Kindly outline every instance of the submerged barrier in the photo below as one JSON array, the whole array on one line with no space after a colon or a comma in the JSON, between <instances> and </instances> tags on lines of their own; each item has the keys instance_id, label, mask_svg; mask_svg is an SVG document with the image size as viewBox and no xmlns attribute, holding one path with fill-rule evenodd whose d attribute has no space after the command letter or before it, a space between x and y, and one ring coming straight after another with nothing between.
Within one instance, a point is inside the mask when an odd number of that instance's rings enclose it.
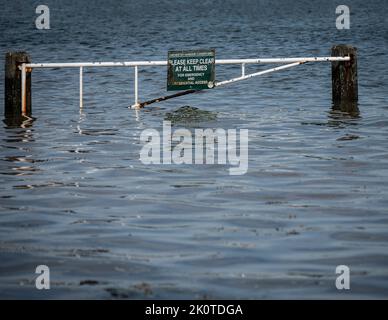
<instances>
[{"instance_id":1,"label":"submerged barrier","mask_svg":"<svg viewBox=\"0 0 388 320\"><path fill-rule=\"evenodd\" d=\"M196 92L199 90L188 90L143 102L139 101L139 86L138 75L139 67L162 66L166 67L169 61L139 61L117 62L91 62L69 63L31 63L29 55L25 52L11 52L6 54L5 67L5 117L24 116L31 116L32 111L31 98L31 74L33 69L48 68L79 68L79 100L80 108L83 108L83 78L84 68L101 67L127 67L134 69L134 103L131 108L140 108L152 103L158 102ZM332 55L328 57L273 58L255 59L215 59L215 65L241 65L241 76L234 78L213 83L215 88L221 86L286 69L310 62L332 62L332 91L333 105L343 111L351 113L358 112L358 108L357 49L347 45L337 45L332 47ZM246 75L247 64L283 64L280 66Z\"/></svg>"}]
</instances>

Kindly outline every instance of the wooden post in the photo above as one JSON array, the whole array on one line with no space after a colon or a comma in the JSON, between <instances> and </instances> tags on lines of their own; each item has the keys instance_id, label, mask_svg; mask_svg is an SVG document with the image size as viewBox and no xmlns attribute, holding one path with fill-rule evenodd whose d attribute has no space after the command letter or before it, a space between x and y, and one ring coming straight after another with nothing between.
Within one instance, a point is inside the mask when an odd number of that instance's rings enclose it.
<instances>
[{"instance_id":1,"label":"wooden post","mask_svg":"<svg viewBox=\"0 0 388 320\"><path fill-rule=\"evenodd\" d=\"M5 99L4 108L4 114L6 118L14 118L21 117L22 115L21 107L22 103L22 96L21 81L22 75L21 71L18 67L23 63L31 63L29 55L25 52L9 52L6 54L5 65L5 88L4 95ZM31 74L30 70L27 70L26 75L26 110L25 115L30 116L31 114Z\"/></svg>"},{"instance_id":2,"label":"wooden post","mask_svg":"<svg viewBox=\"0 0 388 320\"><path fill-rule=\"evenodd\" d=\"M338 61L332 62L332 87L333 109L339 110L353 114L359 114L358 103L358 86L357 63L357 48L347 45L337 45L332 47L332 56L350 56L351 60L342 62Z\"/></svg>"}]
</instances>

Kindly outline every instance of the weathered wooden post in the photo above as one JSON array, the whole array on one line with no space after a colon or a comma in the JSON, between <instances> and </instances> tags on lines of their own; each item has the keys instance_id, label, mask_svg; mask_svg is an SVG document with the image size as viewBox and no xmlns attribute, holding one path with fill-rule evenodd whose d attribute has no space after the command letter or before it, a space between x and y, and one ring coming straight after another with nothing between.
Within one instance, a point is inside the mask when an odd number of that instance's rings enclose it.
<instances>
[{"instance_id":1,"label":"weathered wooden post","mask_svg":"<svg viewBox=\"0 0 388 320\"><path fill-rule=\"evenodd\" d=\"M336 45L332 47L332 56L350 56L350 61L336 61L332 62L332 88L333 108L339 110L353 114L359 114L358 103L358 86L357 63L357 48L347 45Z\"/></svg>"},{"instance_id":2,"label":"weathered wooden post","mask_svg":"<svg viewBox=\"0 0 388 320\"><path fill-rule=\"evenodd\" d=\"M30 56L25 52L9 52L6 54L5 65L5 88L4 95L5 99L4 108L4 114L6 118L14 118L21 117L22 113L22 88L21 84L22 78L22 73L18 66L24 63L30 63ZM25 115L30 116L31 114L31 74L30 70L26 70L25 105Z\"/></svg>"}]
</instances>

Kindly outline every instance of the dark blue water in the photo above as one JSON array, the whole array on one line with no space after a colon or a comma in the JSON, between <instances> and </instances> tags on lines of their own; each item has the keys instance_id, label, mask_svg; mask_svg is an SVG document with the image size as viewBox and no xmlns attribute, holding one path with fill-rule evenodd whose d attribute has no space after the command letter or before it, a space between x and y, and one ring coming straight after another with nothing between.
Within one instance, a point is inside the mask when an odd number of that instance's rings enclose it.
<instances>
[{"instance_id":1,"label":"dark blue water","mask_svg":"<svg viewBox=\"0 0 388 320\"><path fill-rule=\"evenodd\" d=\"M310 64L199 94L166 101L138 112L126 109L133 101L133 70L129 68L86 69L84 77L84 109L80 112L78 102L78 69L33 70L33 121L27 121L20 127L9 127L3 122L0 131L0 298L353 298L388 298L388 150L388 66L388 4L384 1L347 1L351 12L351 30L337 30L335 25L337 1L179 1L45 1L51 12L51 29L39 31L35 27L37 1L4 0L0 14L0 50L3 57L7 51L26 50L35 62L164 60L169 49L215 48L217 58L328 56L332 45L346 42L359 48L359 118L331 110L331 64ZM249 171L243 176L230 176L226 165L145 165L139 161L140 133L147 128L160 129L166 114L186 105L217 113L217 117L175 127L249 129ZM162 68L140 68L140 99L144 100L165 94L166 70ZM50 266L51 290L35 290L35 267L42 264ZM335 286L336 265L346 265L351 269L350 291L338 291ZM239 67L217 67L217 80L239 76ZM4 80L4 65L0 63L0 80ZM263 66L249 66L247 72L259 70ZM4 86L2 82L0 92L3 98Z\"/></svg>"}]
</instances>

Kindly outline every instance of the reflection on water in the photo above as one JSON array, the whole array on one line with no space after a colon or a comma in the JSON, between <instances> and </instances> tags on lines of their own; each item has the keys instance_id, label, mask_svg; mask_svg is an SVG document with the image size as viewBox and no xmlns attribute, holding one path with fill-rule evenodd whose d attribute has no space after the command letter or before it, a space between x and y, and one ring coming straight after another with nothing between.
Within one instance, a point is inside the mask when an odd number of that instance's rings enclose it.
<instances>
[{"instance_id":1,"label":"reflection on water","mask_svg":"<svg viewBox=\"0 0 388 320\"><path fill-rule=\"evenodd\" d=\"M332 107L333 109L339 111L343 113L346 113L354 117L355 117L359 116L360 112L358 102L354 101L353 102L349 102L345 101L346 102L338 103L334 103Z\"/></svg>"},{"instance_id":2,"label":"reflection on water","mask_svg":"<svg viewBox=\"0 0 388 320\"><path fill-rule=\"evenodd\" d=\"M19 128L17 127L24 128L30 128L35 120L35 118L31 117L24 116L8 117L10 116L3 118L3 123L5 124L8 129L15 128Z\"/></svg>"},{"instance_id":3,"label":"reflection on water","mask_svg":"<svg viewBox=\"0 0 388 320\"><path fill-rule=\"evenodd\" d=\"M333 119L337 116L343 116L352 118L356 118L360 117L360 111L358 102L344 102L342 106L339 106L335 104L332 105L332 109Z\"/></svg>"},{"instance_id":4,"label":"reflection on water","mask_svg":"<svg viewBox=\"0 0 388 320\"><path fill-rule=\"evenodd\" d=\"M5 134L1 140L1 149L3 149L1 161L6 165L2 166L0 174L4 175L25 176L30 175L40 170L33 165L37 162L43 161L45 160L35 160L28 153L29 150L28 145L34 142L34 138L33 136L34 130L32 126L34 119L30 118L24 119L21 123L19 119L8 119L4 121L6 125L4 132Z\"/></svg>"},{"instance_id":5,"label":"reflection on water","mask_svg":"<svg viewBox=\"0 0 388 320\"><path fill-rule=\"evenodd\" d=\"M290 9L289 3L264 1L204 1L188 7L177 1L123 1L119 7L106 6L101 0L95 3L50 1L53 12L64 15L48 33L36 32L28 23L32 13L19 0L7 1L2 10L0 46L5 53L12 43L28 51L36 62L72 61L165 59L167 50L194 47L213 47L219 58L238 58L328 55L333 44L350 43L359 48L360 114L349 114L331 106L330 64L314 64L208 91L204 94L184 97L147 107L140 111L127 109L133 102L133 70L122 68L84 70L84 109L79 109L78 70L35 70L33 76L33 119L4 120L0 135L0 297L36 298L338 298L345 296L335 288L335 267L343 263L351 268L351 289L345 297L386 297L388 293L387 216L388 196L388 129L386 94L387 73L386 50L381 44L388 31L381 18L388 7L385 1L350 1L349 6L357 10L350 30L338 33L334 26L336 2L331 0L317 6L314 1L296 1ZM224 165L144 165L139 161L140 135L143 129L153 128L161 132L163 119L172 119L177 127L239 129L249 129L249 169L246 175L231 177ZM165 94L165 69L140 68L140 96L143 101ZM51 272L51 291L38 293L34 285L35 267L41 264L49 265ZM239 74L240 68L217 68L217 78L227 79ZM374 68L378 56L380 68ZM250 65L246 72L257 70Z\"/></svg>"},{"instance_id":6,"label":"reflection on water","mask_svg":"<svg viewBox=\"0 0 388 320\"><path fill-rule=\"evenodd\" d=\"M359 121L361 117L360 113L355 114L353 113L349 113L334 109L332 109L328 114L328 125L331 126L335 126L343 128L345 128L348 126L357 126L359 125Z\"/></svg>"}]
</instances>

